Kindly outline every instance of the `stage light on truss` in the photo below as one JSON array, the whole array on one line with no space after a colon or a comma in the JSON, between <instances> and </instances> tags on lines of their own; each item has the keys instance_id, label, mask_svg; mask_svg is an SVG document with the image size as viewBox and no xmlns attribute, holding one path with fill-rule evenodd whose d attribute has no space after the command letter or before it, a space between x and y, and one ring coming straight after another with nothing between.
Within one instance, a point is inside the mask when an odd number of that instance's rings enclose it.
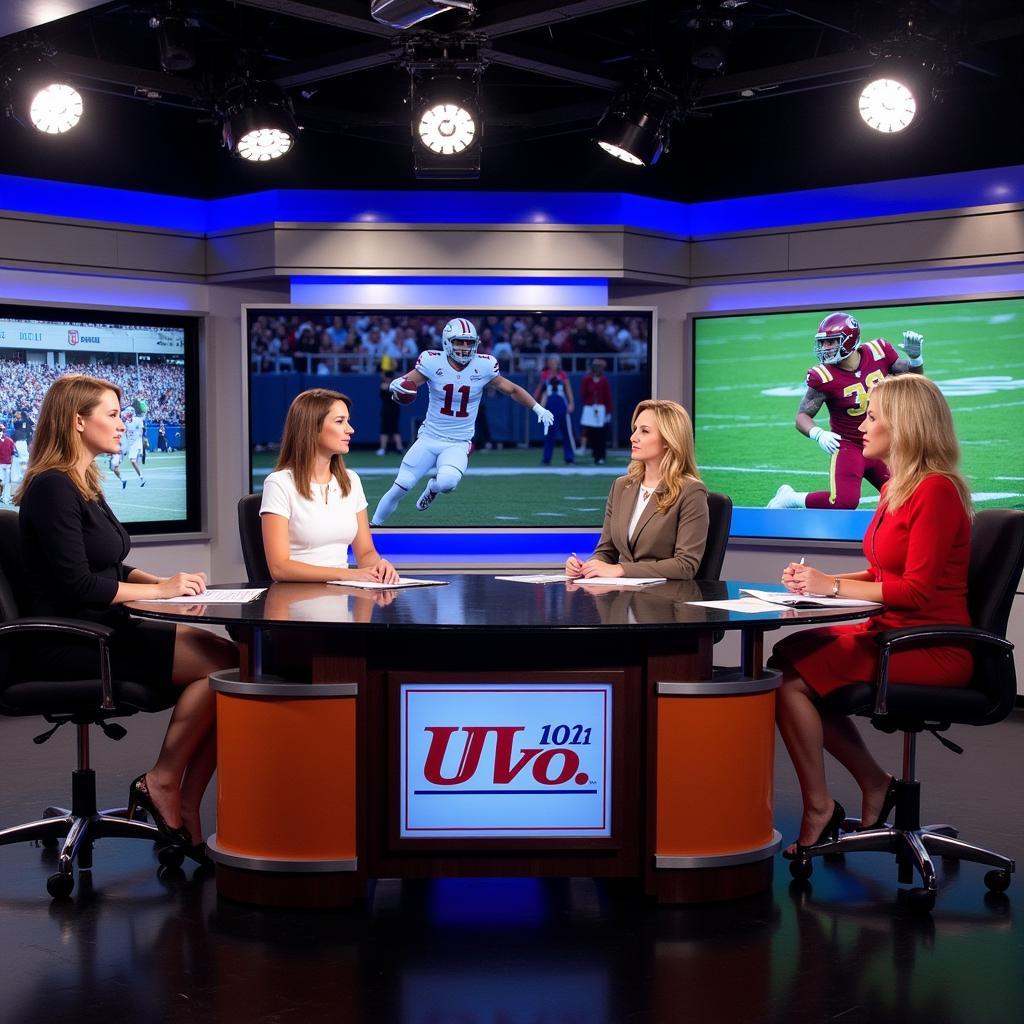
<instances>
[{"instance_id":1,"label":"stage light on truss","mask_svg":"<svg viewBox=\"0 0 1024 1024\"><path fill-rule=\"evenodd\" d=\"M665 89L656 86L646 89L638 96L632 97L627 93L617 98L598 124L595 140L602 149L623 162L636 166L653 166L668 148L671 123L674 116L675 97Z\"/></svg>"},{"instance_id":2,"label":"stage light on truss","mask_svg":"<svg viewBox=\"0 0 1024 1024\"><path fill-rule=\"evenodd\" d=\"M63 134L73 129L81 119L84 109L82 96L73 86L62 82L52 82L36 90L30 100L28 107L28 119L38 131L52 135Z\"/></svg>"},{"instance_id":3,"label":"stage light on truss","mask_svg":"<svg viewBox=\"0 0 1024 1024\"><path fill-rule=\"evenodd\" d=\"M475 78L463 78L456 76L439 76L414 82L413 124L415 173L418 178L475 178L479 176L482 132L477 95L478 84Z\"/></svg>"},{"instance_id":4,"label":"stage light on truss","mask_svg":"<svg viewBox=\"0 0 1024 1024\"><path fill-rule=\"evenodd\" d=\"M227 146L236 156L251 162L263 162L279 159L294 147L297 131L294 119L284 106L265 103L252 103L231 114L224 123L224 139Z\"/></svg>"},{"instance_id":5,"label":"stage light on truss","mask_svg":"<svg viewBox=\"0 0 1024 1024\"><path fill-rule=\"evenodd\" d=\"M417 129L419 140L426 148L435 153L443 155L451 155L461 153L473 143L477 133L476 119L472 111L457 103L448 103L442 102L426 108L421 112Z\"/></svg>"},{"instance_id":6,"label":"stage light on truss","mask_svg":"<svg viewBox=\"0 0 1024 1024\"><path fill-rule=\"evenodd\" d=\"M859 108L860 116L869 127L881 133L897 133L909 127L917 113L917 101L909 84L898 78L884 75L874 79L866 84L859 97Z\"/></svg>"}]
</instances>

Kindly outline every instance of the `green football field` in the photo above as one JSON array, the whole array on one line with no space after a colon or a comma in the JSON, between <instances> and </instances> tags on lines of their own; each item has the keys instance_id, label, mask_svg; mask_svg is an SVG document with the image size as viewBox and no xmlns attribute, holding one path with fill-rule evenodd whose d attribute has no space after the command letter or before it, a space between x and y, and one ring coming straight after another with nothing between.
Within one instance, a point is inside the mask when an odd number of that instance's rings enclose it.
<instances>
[{"instance_id":1,"label":"green football field","mask_svg":"<svg viewBox=\"0 0 1024 1024\"><path fill-rule=\"evenodd\" d=\"M813 339L819 321L832 310L703 319L696 326L695 426L698 461L708 489L729 493L737 506L764 507L783 482L802 492L828 488L828 456L794 427L794 418L805 388L806 371L814 364ZM884 337L901 353L902 331L915 330L924 335L924 372L940 386L952 409L962 450L963 464L977 507L999 506L1024 507L1024 298L848 310L861 321L862 340ZM860 508L871 508L877 503L877 491L865 482ZM827 409L821 408L815 422L828 430Z\"/></svg>"},{"instance_id":2,"label":"green football field","mask_svg":"<svg viewBox=\"0 0 1024 1024\"><path fill-rule=\"evenodd\" d=\"M141 487L139 478L127 459L123 459L120 468L122 481L127 485L123 487L111 470L106 455L96 460L101 472L105 496L112 510L120 521L127 523L149 520L176 520L185 518L185 455L183 451L165 452L147 451L146 462L142 467L145 486Z\"/></svg>"},{"instance_id":3,"label":"green football field","mask_svg":"<svg viewBox=\"0 0 1024 1024\"><path fill-rule=\"evenodd\" d=\"M609 450L605 466L595 466L589 453L580 456L577 464L564 467L559 446L550 467L540 466L541 448L475 451L470 457L467 473L455 491L438 497L424 513L414 508L426 480L419 482L387 522L387 526L568 527L600 527L612 479L625 473L630 458L624 450ZM346 457L346 464L360 475L371 515L379 499L394 481L401 457L393 452L378 458L372 450L355 450ZM273 468L277 455L264 451L253 455L255 489L259 490L264 476Z\"/></svg>"}]
</instances>

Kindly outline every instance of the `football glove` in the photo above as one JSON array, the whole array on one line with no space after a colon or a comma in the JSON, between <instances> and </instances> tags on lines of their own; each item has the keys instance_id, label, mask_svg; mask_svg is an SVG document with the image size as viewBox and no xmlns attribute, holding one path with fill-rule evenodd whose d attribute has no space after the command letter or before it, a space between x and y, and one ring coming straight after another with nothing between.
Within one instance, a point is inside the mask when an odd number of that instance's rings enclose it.
<instances>
[{"instance_id":1,"label":"football glove","mask_svg":"<svg viewBox=\"0 0 1024 1024\"><path fill-rule=\"evenodd\" d=\"M824 430L817 426L813 426L808 435L810 439L816 441L823 451L830 455L835 453L839 448L841 439L839 434L833 432Z\"/></svg>"},{"instance_id":2,"label":"football glove","mask_svg":"<svg viewBox=\"0 0 1024 1024\"><path fill-rule=\"evenodd\" d=\"M545 436L554 422L554 415L547 409L542 406L538 403L534 403L532 410L537 417L539 422L543 427L543 431Z\"/></svg>"},{"instance_id":3,"label":"football glove","mask_svg":"<svg viewBox=\"0 0 1024 1024\"><path fill-rule=\"evenodd\" d=\"M922 354L923 344L923 335L917 332L908 330L903 332L903 342L902 347L908 357L909 365L917 367L923 365L923 358Z\"/></svg>"},{"instance_id":4,"label":"football glove","mask_svg":"<svg viewBox=\"0 0 1024 1024\"><path fill-rule=\"evenodd\" d=\"M409 389L403 386L405 379L404 377L395 377L389 384L389 390L394 401L400 402L402 396L407 397L416 394L416 389Z\"/></svg>"}]
</instances>

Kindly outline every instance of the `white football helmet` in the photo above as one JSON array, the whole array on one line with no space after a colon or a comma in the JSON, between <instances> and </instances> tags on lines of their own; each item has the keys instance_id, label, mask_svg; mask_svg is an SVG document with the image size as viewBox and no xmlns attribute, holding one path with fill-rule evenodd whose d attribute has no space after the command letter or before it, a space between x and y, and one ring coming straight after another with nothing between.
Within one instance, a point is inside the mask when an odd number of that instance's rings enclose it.
<instances>
[{"instance_id":1,"label":"white football helmet","mask_svg":"<svg viewBox=\"0 0 1024 1024\"><path fill-rule=\"evenodd\" d=\"M479 338L475 327L472 322L467 319L459 317L451 320L444 327L442 333L442 344L445 355L454 362L466 366L476 356L479 344Z\"/></svg>"}]
</instances>

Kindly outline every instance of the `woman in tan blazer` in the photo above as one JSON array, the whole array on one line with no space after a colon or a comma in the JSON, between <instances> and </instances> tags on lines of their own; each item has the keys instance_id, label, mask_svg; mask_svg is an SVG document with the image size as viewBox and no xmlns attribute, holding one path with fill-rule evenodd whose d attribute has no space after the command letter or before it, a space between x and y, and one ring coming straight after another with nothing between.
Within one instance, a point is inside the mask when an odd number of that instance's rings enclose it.
<instances>
[{"instance_id":1,"label":"woman in tan blazer","mask_svg":"<svg viewBox=\"0 0 1024 1024\"><path fill-rule=\"evenodd\" d=\"M707 492L696 467L692 424L686 410L675 402L654 399L641 402L633 413L631 443L632 461L626 475L615 480L609 493L601 539L592 556L584 562L572 554L565 564L566 573L572 580L599 577L663 577L667 579L692 579L700 564L706 543L709 521Z\"/></svg>"}]
</instances>

